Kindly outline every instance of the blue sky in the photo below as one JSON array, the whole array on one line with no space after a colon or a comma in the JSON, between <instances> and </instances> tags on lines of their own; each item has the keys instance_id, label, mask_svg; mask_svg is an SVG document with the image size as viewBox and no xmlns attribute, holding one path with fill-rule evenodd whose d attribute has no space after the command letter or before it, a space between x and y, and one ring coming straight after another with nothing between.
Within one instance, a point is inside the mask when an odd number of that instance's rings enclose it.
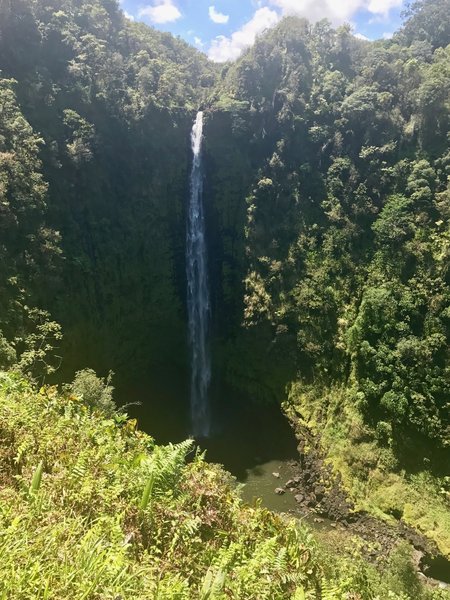
<instances>
[{"instance_id":1,"label":"blue sky","mask_svg":"<svg viewBox=\"0 0 450 600\"><path fill-rule=\"evenodd\" d=\"M355 35L371 39L390 37L399 26L401 22L400 14L405 0L120 0L121 6L129 18L142 21L159 29L178 35L210 56L212 60L219 62L236 59L244 49L252 44L256 36L266 29L272 27L285 15L294 14L305 17L312 21L327 17L335 26L347 22L353 26Z\"/></svg>"}]
</instances>

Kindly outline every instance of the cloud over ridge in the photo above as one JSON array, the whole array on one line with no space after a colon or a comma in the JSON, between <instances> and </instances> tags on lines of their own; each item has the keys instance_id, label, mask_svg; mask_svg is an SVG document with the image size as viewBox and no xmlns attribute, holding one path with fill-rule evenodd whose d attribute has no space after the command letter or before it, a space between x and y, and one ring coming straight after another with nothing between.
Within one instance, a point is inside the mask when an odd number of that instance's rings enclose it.
<instances>
[{"instance_id":1,"label":"cloud over ridge","mask_svg":"<svg viewBox=\"0 0 450 600\"><path fill-rule=\"evenodd\" d=\"M365 11L381 19L385 19L393 8L400 8L403 4L403 0L260 0L258 3L259 7L255 12L252 18L248 21L238 30L232 33L229 37L219 36L212 40L208 53L209 58L216 62L223 62L236 59L244 50L253 44L257 36L265 30L275 26L283 16L293 15L303 17L313 22L326 18L335 26L348 22L360 11ZM366 38L361 34L355 34L361 39ZM211 19L211 9L216 9L211 5L210 10Z\"/></svg>"},{"instance_id":2,"label":"cloud over ridge","mask_svg":"<svg viewBox=\"0 0 450 600\"><path fill-rule=\"evenodd\" d=\"M138 13L139 17L148 17L151 22L155 24L162 24L175 21L182 16L180 11L173 1L174 0L155 0L152 5L141 8Z\"/></svg>"},{"instance_id":3,"label":"cloud over ridge","mask_svg":"<svg viewBox=\"0 0 450 600\"><path fill-rule=\"evenodd\" d=\"M265 30L276 25L280 18L277 12L266 7L257 10L254 14L251 20L246 23L238 30L232 33L230 37L222 36L218 36L212 42L208 54L209 58L216 62L224 62L228 60L234 60L247 48L253 44L257 36Z\"/></svg>"}]
</instances>

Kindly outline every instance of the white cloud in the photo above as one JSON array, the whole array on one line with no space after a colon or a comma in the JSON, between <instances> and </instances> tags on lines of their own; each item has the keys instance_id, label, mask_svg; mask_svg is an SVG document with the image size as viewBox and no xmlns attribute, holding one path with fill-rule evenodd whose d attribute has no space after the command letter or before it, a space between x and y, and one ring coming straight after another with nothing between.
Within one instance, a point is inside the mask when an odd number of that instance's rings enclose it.
<instances>
[{"instance_id":1,"label":"white cloud","mask_svg":"<svg viewBox=\"0 0 450 600\"><path fill-rule=\"evenodd\" d=\"M231 37L221 36L216 37L212 42L208 54L210 59L216 62L224 62L228 60L234 60L241 54L243 50L251 46L254 42L257 36L265 30L270 28L276 25L280 18L277 12L266 7L257 10L250 21L243 25L241 29L233 33Z\"/></svg>"},{"instance_id":2,"label":"white cloud","mask_svg":"<svg viewBox=\"0 0 450 600\"><path fill-rule=\"evenodd\" d=\"M366 41L370 41L368 37L358 32L354 34L354 37L358 38L358 39Z\"/></svg>"},{"instance_id":3,"label":"white cloud","mask_svg":"<svg viewBox=\"0 0 450 600\"><path fill-rule=\"evenodd\" d=\"M391 39L393 37L394 33L392 32L385 32L382 34L382 38L386 40Z\"/></svg>"},{"instance_id":4,"label":"white cloud","mask_svg":"<svg viewBox=\"0 0 450 600\"><path fill-rule=\"evenodd\" d=\"M370 0L367 8L371 13L381 15L387 17L388 13L394 8L398 8L402 6L404 0Z\"/></svg>"},{"instance_id":5,"label":"white cloud","mask_svg":"<svg viewBox=\"0 0 450 600\"><path fill-rule=\"evenodd\" d=\"M228 60L235 60L245 49L253 44L257 36L263 31L276 25L282 16L295 15L305 18L312 22L327 18L336 26L345 22L349 23L356 13L361 10L367 11L374 15L373 19L384 21L391 10L402 6L405 0L252 0L253 5L259 7L254 14L252 19L239 30L233 33L230 37L218 36L212 41L208 52L209 58L216 62L224 62ZM357 32L354 37L365 40L370 39ZM212 11L216 12L214 6L210 6L210 17ZM392 34L383 34L384 37Z\"/></svg>"},{"instance_id":6,"label":"white cloud","mask_svg":"<svg viewBox=\"0 0 450 600\"><path fill-rule=\"evenodd\" d=\"M220 24L224 24L228 23L229 19L229 15L226 15L217 11L216 10L214 5L213 5L209 7L209 16L211 20L215 23Z\"/></svg>"},{"instance_id":7,"label":"white cloud","mask_svg":"<svg viewBox=\"0 0 450 600\"><path fill-rule=\"evenodd\" d=\"M194 44L200 48L202 48L204 46L204 42L199 37L195 36L194 39Z\"/></svg>"},{"instance_id":8,"label":"white cloud","mask_svg":"<svg viewBox=\"0 0 450 600\"><path fill-rule=\"evenodd\" d=\"M329 18L334 24L341 23L349 19L362 5L366 3L365 0L269 0L270 4L281 9L284 15L296 15L304 17L313 22L325 18Z\"/></svg>"},{"instance_id":9,"label":"white cloud","mask_svg":"<svg viewBox=\"0 0 450 600\"><path fill-rule=\"evenodd\" d=\"M161 24L175 21L181 17L181 13L177 7L173 2L173 0L154 0L153 5L145 7L139 10L139 17L148 17L152 23Z\"/></svg>"},{"instance_id":10,"label":"white cloud","mask_svg":"<svg viewBox=\"0 0 450 600\"><path fill-rule=\"evenodd\" d=\"M124 15L128 20L133 21L135 20L134 16L126 11L122 11L124 12Z\"/></svg>"},{"instance_id":11,"label":"white cloud","mask_svg":"<svg viewBox=\"0 0 450 600\"><path fill-rule=\"evenodd\" d=\"M392 8L400 7L403 3L403 0L268 0L269 4L282 10L282 15L297 15L308 19L309 21L314 22L327 17L335 26L344 22L348 22L351 17L361 9L366 10L373 14L387 16L389 12Z\"/></svg>"}]
</instances>

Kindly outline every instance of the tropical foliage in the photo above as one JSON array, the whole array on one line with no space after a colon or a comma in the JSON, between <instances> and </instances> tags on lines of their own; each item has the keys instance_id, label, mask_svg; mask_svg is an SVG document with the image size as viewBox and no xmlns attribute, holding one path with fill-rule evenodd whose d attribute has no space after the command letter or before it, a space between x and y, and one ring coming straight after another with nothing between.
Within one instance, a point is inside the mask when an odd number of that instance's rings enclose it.
<instances>
[{"instance_id":1,"label":"tropical foliage","mask_svg":"<svg viewBox=\"0 0 450 600\"><path fill-rule=\"evenodd\" d=\"M0 591L3 598L12 600L45 599L101 600L120 597L124 599L263 599L374 598L376 594L398 600L413 598L444 598L438 593L433 595L422 588L410 566L409 549L391 560L382 579L357 556L331 561L332 569L310 534L293 521L285 521L259 506L244 505L232 484L231 478L218 466L206 463L190 439L177 445L156 446L152 438L136 429L136 422L115 411L106 411L68 389L62 394L55 387L45 386L37 390L18 374L0 372L1 479L0 494ZM80 373L72 389L80 386ZM107 394L107 384L97 382ZM92 382L92 372L85 376Z\"/></svg>"},{"instance_id":2,"label":"tropical foliage","mask_svg":"<svg viewBox=\"0 0 450 600\"><path fill-rule=\"evenodd\" d=\"M450 122L450 47L447 33L448 16L442 16L439 41L431 38L442 2L413 4L410 19L394 39L369 43L356 39L347 27L334 30L324 21L313 26L296 18L285 19L278 27L261 38L243 58L222 72L207 136L210 159L215 167L226 148L224 140L214 140L216 128L223 127L225 98L229 98L226 118L230 123L227 144L238 153L242 186L236 189L236 179L223 192L224 171L211 169L214 210L223 224L221 273L239 270L233 280L234 294L224 294L219 308L234 311L235 319L225 369L231 382L240 387L256 381L252 392L261 397L283 397L285 385L297 379L322 389L341 384L372 428L384 423L388 441L404 457L410 454L412 439L415 443L415 460L441 460L441 450L447 447L450 369L449 219L450 215L448 134ZM233 213L241 243L231 242L238 235L225 226ZM231 159L227 150L223 169L229 172ZM247 198L247 211L239 209L244 194ZM224 286L230 284L217 272Z\"/></svg>"},{"instance_id":3,"label":"tropical foliage","mask_svg":"<svg viewBox=\"0 0 450 600\"><path fill-rule=\"evenodd\" d=\"M305 532L257 507L243 507L226 474L193 452L190 443L159 448L113 407L110 377L100 379L86 364L105 374L114 369L120 382L151 379L167 367L182 381L186 364L184 247L190 128L198 106L205 106L205 190L212 311L212 349L216 387L223 384L260 402L286 402L287 413L323 433L324 444L358 504L380 514L399 515L431 536L445 551L448 547L448 483L442 468L448 458L450 375L450 207L449 178L450 16L446 0L420 0L409 7L402 27L391 40L368 42L356 38L348 25L334 30L326 20L313 24L291 17L263 35L237 62L219 68L181 40L126 19L115 0L0 0L0 366L13 369L1 378L0 433L1 475L0 498L1 590L5 598L291 598L402 598L427 596L409 572L410 560L401 549L383 580L366 564L324 559ZM49 375L63 362L58 377L76 379L61 392L48 386L37 392L27 380Z\"/></svg>"}]
</instances>

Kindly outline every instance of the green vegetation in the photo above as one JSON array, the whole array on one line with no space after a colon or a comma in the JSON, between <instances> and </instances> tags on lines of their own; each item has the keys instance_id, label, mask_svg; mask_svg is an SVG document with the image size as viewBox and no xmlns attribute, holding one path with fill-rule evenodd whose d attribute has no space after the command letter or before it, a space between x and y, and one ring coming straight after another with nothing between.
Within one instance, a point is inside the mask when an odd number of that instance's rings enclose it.
<instances>
[{"instance_id":1,"label":"green vegetation","mask_svg":"<svg viewBox=\"0 0 450 600\"><path fill-rule=\"evenodd\" d=\"M355 505L356 510L366 511L386 520L402 519L405 523L415 528L435 543L443 555L450 555L450 512L448 508L450 493L450 482L447 476L436 476L431 473L426 463L409 470L400 467L395 447L389 440L389 428L381 421L374 430L364 420L347 389L343 388L317 390L312 386L308 389L299 384L292 386L289 399L284 405L285 410L292 422L306 426L319 435L327 456L327 460L342 477L344 485Z\"/></svg>"},{"instance_id":2,"label":"green vegetation","mask_svg":"<svg viewBox=\"0 0 450 600\"><path fill-rule=\"evenodd\" d=\"M248 54L229 69L222 84L224 92L251 103L253 111L232 110L231 117L256 131L249 153L261 153L256 174L250 180L245 221L241 224L245 255L242 276L244 282L242 318L258 342L263 332L272 348L270 362L260 361L260 373L251 377L267 383L270 392L278 368L292 371L283 383L296 378L319 386L343 384L350 390L360 412L374 428L381 421L400 454L409 454L411 439L416 444L416 458L433 460L432 451L448 445L447 425L450 372L450 293L448 276L450 196L448 190L449 160L447 134L449 129L450 47L433 49L424 42L402 45L400 40L365 44L354 38L348 29L333 30L324 22L311 27L297 19L287 19L260 40ZM247 369L248 362L231 357L232 364ZM249 333L242 333L244 353Z\"/></svg>"},{"instance_id":3,"label":"green vegetation","mask_svg":"<svg viewBox=\"0 0 450 600\"><path fill-rule=\"evenodd\" d=\"M354 38L350 28L287 17L234 63L219 68L179 39L125 19L116 0L0 0L0 365L2 369L0 416L2 597L7 598L191 598L428 598L412 574L408 552L401 547L377 572L361 558L326 557L307 534L258 507L243 507L224 472L192 453L191 443L159 448L113 407L111 381L94 374L115 371L121 384L152 377L165 368L183 380L186 361L184 256L186 191L189 169L189 133L196 108L205 107L205 191L214 339L212 345L216 388L222 383L257 402L284 402L288 416L321 434L323 446L357 506L384 518L401 518L433 539L444 554L450 553L448 465L450 374L450 45L450 17L446 0L421 0L409 6L404 25L391 39L370 43ZM54 374L61 381L76 378L60 392L47 386L38 393L27 381Z\"/></svg>"},{"instance_id":4,"label":"green vegetation","mask_svg":"<svg viewBox=\"0 0 450 600\"><path fill-rule=\"evenodd\" d=\"M225 68L216 88L206 138L209 160L213 209L219 224L212 234L222 240L216 274L224 293L219 309L229 314L227 344L218 359L227 382L261 400L283 400L290 391L289 413L321 433L325 428L324 445L338 468L345 471L348 488L357 504L385 516L397 514L435 538L444 552L448 553L450 536L446 472L449 456L450 330L449 240L450 220L449 168L450 80L449 16L445 1L431 1L412 4L406 24L392 40L369 43L356 39L347 26L334 31L326 21L311 25L291 17L265 35L236 63ZM395 501L393 506L383 498L384 492ZM216 136L227 128L228 138ZM232 182L226 184L227 173L233 173Z\"/></svg>"},{"instance_id":5,"label":"green vegetation","mask_svg":"<svg viewBox=\"0 0 450 600\"><path fill-rule=\"evenodd\" d=\"M19 363L22 369L34 372L51 371L52 367L46 360L46 350L60 338L60 327L50 320L47 312L35 306L41 296L40 291L42 281L46 280L49 291L54 290L53 281L56 260L60 252L58 233L46 225L45 219L47 186L40 171L41 163L38 156L40 140L22 114L17 104L12 81L0 79L0 228L1 234L0 257L0 362L4 367Z\"/></svg>"},{"instance_id":6,"label":"green vegetation","mask_svg":"<svg viewBox=\"0 0 450 600\"><path fill-rule=\"evenodd\" d=\"M185 340L180 276L184 253L184 194L189 166L189 135L193 113L215 79L215 68L205 56L175 37L127 20L114 0L75 1L71 0L7 0L0 2L0 160L2 212L2 244L7 254L2 261L1 285L19 288L7 309L2 307L0 329L10 343L19 335L19 324L26 332L33 331L33 318L23 307L45 306L66 333L58 354L64 356L62 377L88 365L106 373L110 369L124 373L123 365L133 354L135 364L144 370L165 364L183 365ZM146 349L136 357L136 348ZM7 299L1 288L2 304Z\"/></svg>"},{"instance_id":7,"label":"green vegetation","mask_svg":"<svg viewBox=\"0 0 450 600\"><path fill-rule=\"evenodd\" d=\"M4 599L133 599L148 598L169 599L306 599L390 598L400 600L411 598L444 598L443 593L424 591L410 565L410 549L400 548L385 567L382 578L358 556L327 559L306 529L291 521L285 521L261 507L244 505L233 487L231 477L218 466L206 463L189 440L178 445L156 446L151 437L137 430L135 422L118 412L104 409L104 394L109 395L108 385L97 379L97 394L93 393L93 373L79 373L71 390L84 388L89 399L68 390L60 394L55 387L44 386L38 391L18 374L0 372L1 485L0 490L0 591Z\"/></svg>"}]
</instances>

